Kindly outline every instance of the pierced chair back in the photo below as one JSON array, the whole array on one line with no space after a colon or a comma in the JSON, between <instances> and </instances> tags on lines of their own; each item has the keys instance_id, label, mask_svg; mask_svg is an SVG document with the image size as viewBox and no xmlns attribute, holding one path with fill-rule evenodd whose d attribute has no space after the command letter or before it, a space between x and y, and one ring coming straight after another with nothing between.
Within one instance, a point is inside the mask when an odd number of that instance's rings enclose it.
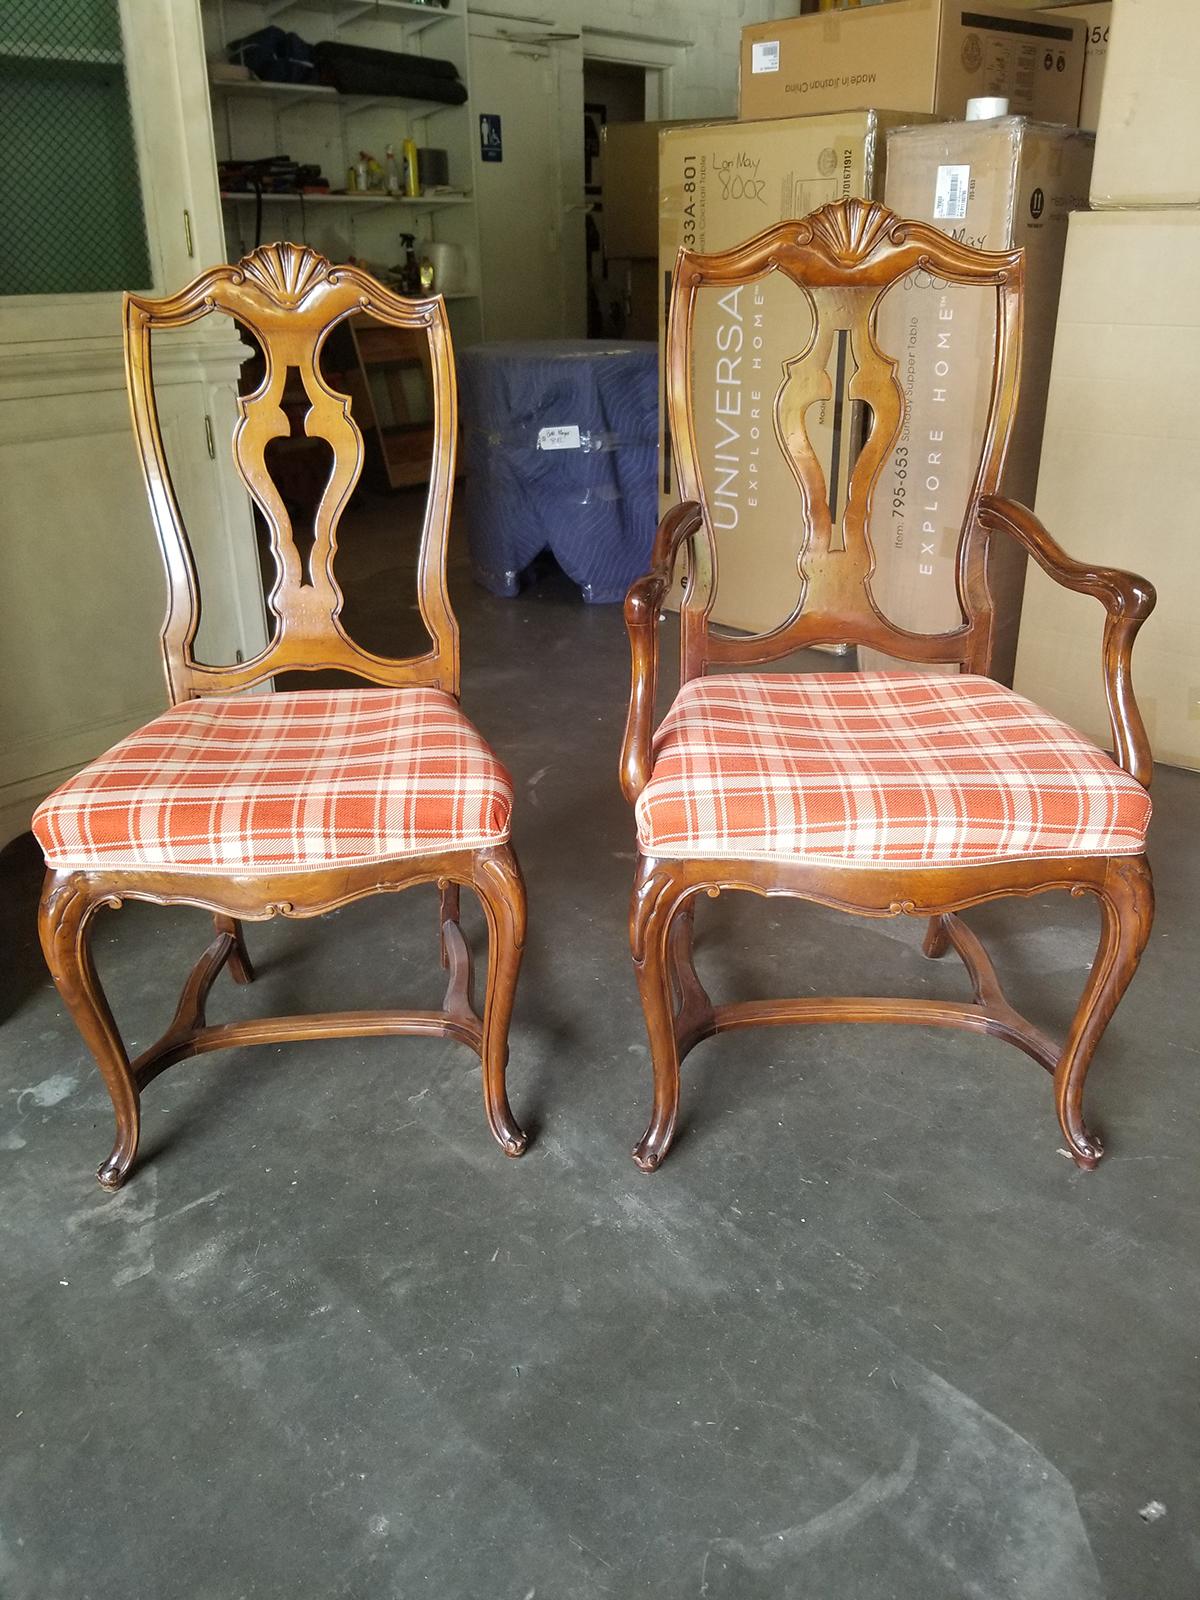
<instances>
[{"instance_id":1,"label":"pierced chair back","mask_svg":"<svg viewBox=\"0 0 1200 1600\"><path fill-rule=\"evenodd\" d=\"M713 254L678 254L667 334L667 398L681 500L700 502L704 523L687 548L681 618L681 680L687 681L708 669L770 663L806 646L847 642L874 648L904 661L957 664L964 672L988 672L993 641L993 607L987 575L988 535L977 514L980 498L996 493L1012 428L1019 381L1024 272L1022 251L989 253L968 246L925 224L902 220L881 205L852 199L825 206L803 220L782 222L735 248ZM889 619L873 592L874 555L869 531L872 503L884 465L902 433L907 410L898 354L880 349L876 327L883 298L915 273L992 293L996 301L996 341L988 411L975 481L962 520L955 573L962 625L944 633L912 633ZM704 483L693 389L694 326L702 290L719 292L721 306L746 329L748 307L734 304L741 291L775 273L789 280L812 314L808 344L783 364L782 380L767 370L756 374L762 396L761 449L770 449L772 433L795 483L795 604L786 619L768 632L746 635L714 632L710 620L719 582L712 485ZM831 490L812 438L812 411L832 399L841 373L850 374L846 394L870 417L861 451L849 472L843 503L836 514L830 511ZM743 332L738 350L752 371L751 333Z\"/></svg>"},{"instance_id":2,"label":"pierced chair back","mask_svg":"<svg viewBox=\"0 0 1200 1600\"><path fill-rule=\"evenodd\" d=\"M167 577L169 602L160 642L172 702L252 688L280 672L339 669L378 686L426 685L458 695L458 629L448 598L445 569L457 436L455 379L448 321L442 299L402 300L355 266L335 266L309 247L278 243L260 247L237 264L215 266L177 295L156 299L127 293L124 303L126 367L135 434ZM233 439L234 466L266 522L276 574L267 604L275 625L265 650L244 663L216 666L199 662L193 650L201 616L196 564L168 465L154 391L151 333L185 326L221 312L244 326L261 346L266 371L256 391L238 399L240 417ZM364 467L364 442L347 396L332 389L321 372L321 354L333 329L357 312L399 329L423 331L428 341L433 413L431 476L418 554L418 606L432 644L423 655L396 661L365 650L351 639L342 624L343 595L334 572L340 520ZM315 512L311 548L302 551L266 457L270 443L291 433L281 398L293 370L310 404L303 431L329 445L334 460Z\"/></svg>"}]
</instances>

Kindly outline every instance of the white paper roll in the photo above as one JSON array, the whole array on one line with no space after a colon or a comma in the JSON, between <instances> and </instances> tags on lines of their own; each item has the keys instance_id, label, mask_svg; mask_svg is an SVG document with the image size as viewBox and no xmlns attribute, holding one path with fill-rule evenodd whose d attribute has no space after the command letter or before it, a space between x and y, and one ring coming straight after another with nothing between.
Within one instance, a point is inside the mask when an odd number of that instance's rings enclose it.
<instances>
[{"instance_id":1,"label":"white paper roll","mask_svg":"<svg viewBox=\"0 0 1200 1600\"><path fill-rule=\"evenodd\" d=\"M975 97L968 100L966 106L966 120L987 120L1008 115L1009 101L1005 97Z\"/></svg>"}]
</instances>

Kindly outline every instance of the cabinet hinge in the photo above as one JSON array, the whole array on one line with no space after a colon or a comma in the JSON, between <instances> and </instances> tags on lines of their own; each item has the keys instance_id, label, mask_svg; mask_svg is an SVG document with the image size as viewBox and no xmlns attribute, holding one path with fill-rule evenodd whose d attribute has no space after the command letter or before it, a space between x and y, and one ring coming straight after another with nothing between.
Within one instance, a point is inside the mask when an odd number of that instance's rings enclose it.
<instances>
[{"instance_id":1,"label":"cabinet hinge","mask_svg":"<svg viewBox=\"0 0 1200 1600\"><path fill-rule=\"evenodd\" d=\"M215 436L211 416L205 413L204 420L204 427L207 450L209 457L214 460L216 459Z\"/></svg>"},{"instance_id":2,"label":"cabinet hinge","mask_svg":"<svg viewBox=\"0 0 1200 1600\"><path fill-rule=\"evenodd\" d=\"M184 238L187 255L190 257L194 256L194 246L190 213L186 208L182 212Z\"/></svg>"}]
</instances>

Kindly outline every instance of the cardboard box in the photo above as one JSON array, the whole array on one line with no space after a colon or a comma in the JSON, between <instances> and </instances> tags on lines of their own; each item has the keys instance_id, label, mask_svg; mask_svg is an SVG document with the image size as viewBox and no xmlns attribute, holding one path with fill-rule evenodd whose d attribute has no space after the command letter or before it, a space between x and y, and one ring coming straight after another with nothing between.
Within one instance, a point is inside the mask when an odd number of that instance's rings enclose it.
<instances>
[{"instance_id":1,"label":"cardboard box","mask_svg":"<svg viewBox=\"0 0 1200 1600\"><path fill-rule=\"evenodd\" d=\"M683 121L606 124L601 135L602 230L606 257L613 260L658 260L658 141L661 130L696 125Z\"/></svg>"},{"instance_id":2,"label":"cardboard box","mask_svg":"<svg viewBox=\"0 0 1200 1600\"><path fill-rule=\"evenodd\" d=\"M877 603L892 620L913 631L937 632L960 625L954 568L960 531L978 468L993 372L996 298L994 291L918 280L894 288L881 305L877 323L880 347L901 360L899 376L908 397L904 427L876 491L870 527L876 562L873 589ZM1002 488L1015 499L1033 504L1069 213L1085 205L1094 142L1090 135L1013 117L899 130L890 137L885 202L902 216L924 220L981 249L1025 248L1026 294L1020 397ZM1026 558L1014 542L994 540L990 573L996 612L995 677L1012 682ZM875 670L893 663L864 649L859 662Z\"/></svg>"},{"instance_id":3,"label":"cardboard box","mask_svg":"<svg viewBox=\"0 0 1200 1600\"><path fill-rule=\"evenodd\" d=\"M736 291L703 290L698 298L693 341L693 399L702 472L712 511L721 574L713 619L730 626L761 632L787 619L800 592L797 570L801 516L798 489L773 433L772 408L786 360L802 352L812 335L812 316L803 295L790 281L774 273L759 283ZM912 119L906 114L870 110L768 122L699 125L663 132L660 142L660 385L670 279L678 249L713 251L729 248L783 219L803 216L821 205L846 196L876 197L881 194L887 129ZM810 418L813 443L837 499L852 456L858 409L842 388ZM665 392L660 410L660 491L663 510L678 499L666 426Z\"/></svg>"},{"instance_id":4,"label":"cardboard box","mask_svg":"<svg viewBox=\"0 0 1200 1600\"><path fill-rule=\"evenodd\" d=\"M1009 99L1009 111L1075 127L1078 115L1084 55L1084 24L1077 19L993 5L986 0L891 0L891 4L750 25L742 31L739 114L742 120L807 115L875 104L961 119L970 97L1002 95Z\"/></svg>"},{"instance_id":5,"label":"cardboard box","mask_svg":"<svg viewBox=\"0 0 1200 1600\"><path fill-rule=\"evenodd\" d=\"M1052 535L1077 559L1133 569L1157 586L1158 604L1138 636L1133 656L1133 683L1157 760L1200 770L1200 628L1196 618L1200 587L1200 512L1196 495L1196 464L1200 457L1200 415L1194 403L1196 373L1200 368L1200 211L1109 211L1071 217L1036 508ZM1096 600L1061 589L1030 563L1015 680L1017 689L1104 746L1112 748L1100 671L1104 610Z\"/></svg>"},{"instance_id":6,"label":"cardboard box","mask_svg":"<svg viewBox=\"0 0 1200 1600\"><path fill-rule=\"evenodd\" d=\"M1095 208L1200 206L1200 120L1196 114L1198 64L1200 60L1200 5L1194 0L1116 0L1113 10L1090 202Z\"/></svg>"},{"instance_id":7,"label":"cardboard box","mask_svg":"<svg viewBox=\"0 0 1200 1600\"><path fill-rule=\"evenodd\" d=\"M625 320L622 337L628 340L655 341L658 337L658 324L659 274L656 260L637 259L624 264L623 271L625 290L624 300Z\"/></svg>"},{"instance_id":8,"label":"cardboard box","mask_svg":"<svg viewBox=\"0 0 1200 1600\"><path fill-rule=\"evenodd\" d=\"M1112 0L1073 0L1067 4L1055 4L1046 8L1081 20L1086 27L1084 65L1078 125L1082 131L1097 131L1107 59L1112 9Z\"/></svg>"}]
</instances>

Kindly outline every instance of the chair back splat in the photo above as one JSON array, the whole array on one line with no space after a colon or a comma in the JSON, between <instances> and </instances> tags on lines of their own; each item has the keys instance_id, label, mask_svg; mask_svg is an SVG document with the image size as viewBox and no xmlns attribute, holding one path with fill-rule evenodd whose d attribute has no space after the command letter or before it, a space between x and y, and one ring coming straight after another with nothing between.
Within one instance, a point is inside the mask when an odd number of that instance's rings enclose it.
<instances>
[{"instance_id":1,"label":"chair back splat","mask_svg":"<svg viewBox=\"0 0 1200 1600\"><path fill-rule=\"evenodd\" d=\"M339 669L379 686L423 685L459 693L458 628L449 604L445 567L457 435L455 382L449 328L441 299L401 300L354 266L336 266L308 247L279 243L261 246L237 264L216 266L176 296L157 299L127 293L124 304L127 377L133 418L151 509L167 572L168 604L162 635L163 658L172 702L252 688L280 672ZM261 345L266 371L257 390L239 398L240 419L232 442L235 467L265 521L277 575L267 601L276 625L264 651L245 663L215 666L196 661L194 646L200 618L200 596L195 562L167 463L154 391L151 351L152 331L187 326L217 311L242 324ZM434 439L430 482L418 558L418 606L432 646L421 656L396 661L364 650L347 635L340 620L344 600L334 572L339 522L363 469L363 435L351 414L349 397L331 389L320 371L321 352L334 327L357 312L396 328L425 331L431 364ZM300 551L290 517L267 463L268 446L291 431L282 404L284 385L293 369L309 401L304 433L329 445L334 461L315 513L311 549Z\"/></svg>"},{"instance_id":2,"label":"chair back splat","mask_svg":"<svg viewBox=\"0 0 1200 1600\"><path fill-rule=\"evenodd\" d=\"M921 222L903 221L879 204L850 199L825 206L801 221L781 222L733 250L712 256L681 251L676 266L667 340L669 414L681 497L705 507L702 533L689 544L682 609L681 675L684 682L709 668L774 662L807 645L847 643L869 646L905 661L956 664L964 671L987 673L993 646L993 607L987 579L988 534L977 517L979 499L997 491L1012 425L1019 379L1024 270L1022 252L982 253ZM939 634L912 633L888 619L872 591L874 560L869 531L872 502L884 464L902 436L906 405L898 355L880 350L876 336L879 305L888 292L918 272L941 282L989 289L996 297L996 337L990 401L979 464L960 532L956 576L961 626ZM719 291L723 306L772 273L789 278L811 313L812 329L807 346L784 363L782 379L762 372L763 409L796 484L796 599L790 616L766 633L735 635L714 632L709 623L719 580L711 494L702 482L690 361L698 298L706 287ZM864 407L870 420L837 514L830 513L831 491L808 428L811 413L834 397L835 371L850 374L846 396Z\"/></svg>"}]
</instances>

